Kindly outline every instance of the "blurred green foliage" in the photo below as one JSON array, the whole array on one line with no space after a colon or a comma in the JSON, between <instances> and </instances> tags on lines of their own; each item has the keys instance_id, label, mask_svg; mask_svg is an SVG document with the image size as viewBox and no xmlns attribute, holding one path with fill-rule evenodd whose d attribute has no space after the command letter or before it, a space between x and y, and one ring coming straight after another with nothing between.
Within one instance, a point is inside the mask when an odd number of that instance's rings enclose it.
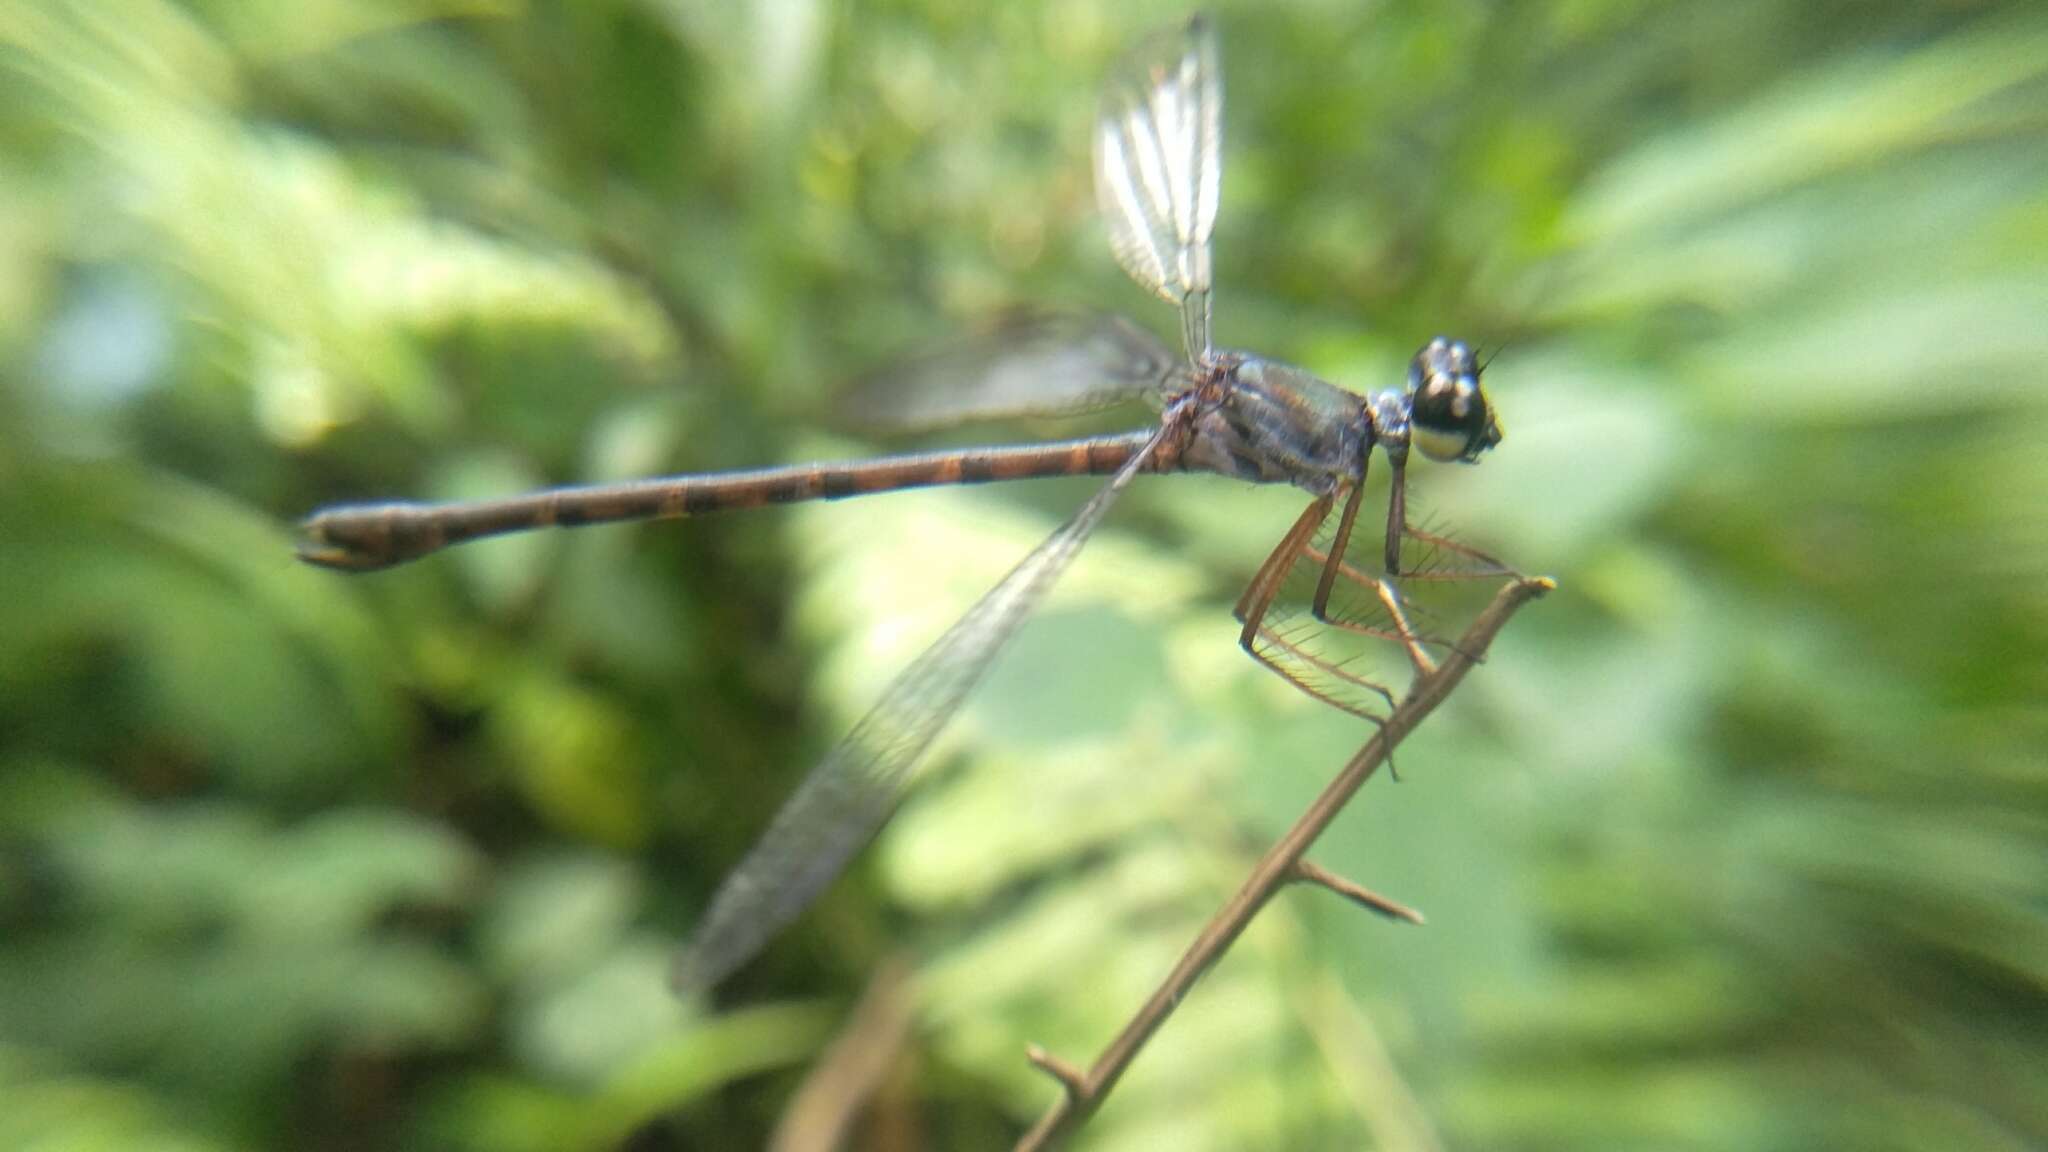
<instances>
[{"instance_id":1,"label":"blurred green foliage","mask_svg":"<svg viewBox=\"0 0 2048 1152\"><path fill-rule=\"evenodd\" d=\"M62 1149L755 1147L886 954L915 959L910 1051L873 1105L863 1147L998 1147L1051 1093L1020 1059L1027 1040L1080 1060L1103 1044L1266 842L1362 738L1241 658L1227 606L1300 500L1208 478L1143 481L955 728L937 772L859 871L712 1005L673 1003L661 984L666 950L799 775L898 668L1088 490L1069 481L494 542L374 578L348 579L291 561L291 520L329 499L502 493L522 486L865 452L822 425L835 385L1017 301L1112 307L1172 327L1112 266L1093 215L1086 151L1096 78L1175 5L471 0L0 0L0 1146ZM1218 244L1219 334L1367 390L1439 329L1506 348L1489 376L1509 437L1481 469L1419 473L1433 511L1563 590L1515 622L1490 661L1320 846L1319 860L1427 910L1427 930L1395 930L1309 892L1275 905L1160 1036L1083 1140L1094 1148L2026 1149L2048 1133L2048 11L2026 3L1550 2L1225 7L1228 166Z\"/></svg>"}]
</instances>

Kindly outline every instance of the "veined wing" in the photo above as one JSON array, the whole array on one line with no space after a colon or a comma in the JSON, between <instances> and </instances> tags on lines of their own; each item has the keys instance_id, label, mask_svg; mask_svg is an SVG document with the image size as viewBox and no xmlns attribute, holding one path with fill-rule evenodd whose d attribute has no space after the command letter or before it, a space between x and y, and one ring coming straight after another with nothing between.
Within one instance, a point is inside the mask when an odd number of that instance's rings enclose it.
<instances>
[{"instance_id":1,"label":"veined wing","mask_svg":"<svg viewBox=\"0 0 2048 1152\"><path fill-rule=\"evenodd\" d=\"M1029 312L1007 315L988 332L884 369L855 384L838 402L843 421L862 428L915 431L978 421L1036 416L1067 416L1166 393L1176 377L1177 359L1158 338L1122 317L1082 313Z\"/></svg>"},{"instance_id":2,"label":"veined wing","mask_svg":"<svg viewBox=\"0 0 2048 1152\"><path fill-rule=\"evenodd\" d=\"M1022 561L886 688L876 704L812 773L772 821L764 836L718 890L694 939L677 958L671 981L683 993L705 990L748 959L813 900L878 831L896 807L925 751L986 671L999 650L1039 602L1161 442L1163 429L1069 520Z\"/></svg>"},{"instance_id":3,"label":"veined wing","mask_svg":"<svg viewBox=\"0 0 2048 1152\"><path fill-rule=\"evenodd\" d=\"M1189 360L1199 364L1210 349L1210 239L1220 193L1222 81L1213 30L1206 16L1196 15L1179 31L1147 46L1108 84L1095 135L1095 178L1098 201L1108 223L1113 250L1123 269L1142 285L1181 308L1183 336Z\"/></svg>"}]
</instances>

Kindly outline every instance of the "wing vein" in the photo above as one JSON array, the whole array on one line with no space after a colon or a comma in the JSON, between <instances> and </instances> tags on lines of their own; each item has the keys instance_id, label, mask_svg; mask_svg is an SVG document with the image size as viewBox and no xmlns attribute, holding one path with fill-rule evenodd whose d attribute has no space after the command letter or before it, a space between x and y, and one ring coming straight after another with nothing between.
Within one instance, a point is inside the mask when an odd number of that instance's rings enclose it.
<instances>
[{"instance_id":1,"label":"wing vein","mask_svg":"<svg viewBox=\"0 0 2048 1152\"><path fill-rule=\"evenodd\" d=\"M1112 249L1128 274L1141 285L1181 308L1183 337L1190 360L1199 364L1211 348L1209 333L1211 272L1210 239L1220 193L1222 84L1213 32L1205 18L1191 20L1168 43L1149 45L1110 85L1098 123L1096 157L1097 196L1108 223Z\"/></svg>"},{"instance_id":2,"label":"wing vein","mask_svg":"<svg viewBox=\"0 0 2048 1152\"><path fill-rule=\"evenodd\" d=\"M706 989L749 958L814 900L881 828L895 808L925 752L987 670L997 653L1041 600L1161 442L1162 429L1078 511L1024 559L890 683L867 714L820 763L772 821L762 837L715 894L693 941L678 957L672 979L685 992Z\"/></svg>"}]
</instances>

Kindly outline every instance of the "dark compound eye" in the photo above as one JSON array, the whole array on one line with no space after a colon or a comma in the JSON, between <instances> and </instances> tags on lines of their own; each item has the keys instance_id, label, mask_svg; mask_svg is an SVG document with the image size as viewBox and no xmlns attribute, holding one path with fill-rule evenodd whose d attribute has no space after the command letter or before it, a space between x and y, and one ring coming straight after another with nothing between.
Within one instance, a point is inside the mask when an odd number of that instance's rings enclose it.
<instances>
[{"instance_id":1,"label":"dark compound eye","mask_svg":"<svg viewBox=\"0 0 2048 1152\"><path fill-rule=\"evenodd\" d=\"M1480 383L1479 369L1469 348L1462 342L1439 337L1417 353L1410 366L1411 406L1410 443L1430 459L1472 461L1501 440L1501 432Z\"/></svg>"}]
</instances>

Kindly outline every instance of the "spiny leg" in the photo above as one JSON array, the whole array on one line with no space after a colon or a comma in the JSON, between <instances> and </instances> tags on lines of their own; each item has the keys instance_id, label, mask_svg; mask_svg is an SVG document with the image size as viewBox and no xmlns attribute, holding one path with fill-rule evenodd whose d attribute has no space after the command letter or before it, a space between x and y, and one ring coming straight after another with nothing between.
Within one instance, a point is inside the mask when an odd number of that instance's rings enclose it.
<instances>
[{"instance_id":1,"label":"spiny leg","mask_svg":"<svg viewBox=\"0 0 2048 1152\"><path fill-rule=\"evenodd\" d=\"M1314 552L1321 564L1322 553L1311 548L1313 539L1335 503L1335 493L1318 498L1301 515L1259 569L1235 608L1235 616L1244 624L1239 643L1254 659L1312 698L1379 724L1384 717L1310 682L1304 675L1282 662L1282 658L1302 664L1334 680L1372 693L1393 705L1394 697L1388 689L1312 652L1292 638L1267 624L1266 616L1289 572L1305 552ZM1358 502L1355 487L1347 503L1346 522L1355 515ZM1325 584L1335 579L1327 574Z\"/></svg>"},{"instance_id":2,"label":"spiny leg","mask_svg":"<svg viewBox=\"0 0 2048 1152\"><path fill-rule=\"evenodd\" d=\"M1353 486L1339 520L1336 532L1325 559L1312 604L1313 614L1317 620L1327 620L1328 601L1348 546L1351 531L1360 507L1364 489L1363 474Z\"/></svg>"},{"instance_id":3,"label":"spiny leg","mask_svg":"<svg viewBox=\"0 0 2048 1152\"><path fill-rule=\"evenodd\" d=\"M1360 481L1352 486L1335 534L1326 552L1319 551L1310 543L1304 553L1322 568L1312 605L1312 613L1317 620L1354 633L1398 641L1402 644L1418 675L1427 675L1436 667L1409 621L1391 582L1365 574L1345 563L1351 532L1360 507L1363 493L1363 477L1361 473ZM1329 614L1329 600L1339 576L1354 584L1371 590L1394 625L1395 632L1391 636L1383 630L1333 617ZM1390 507L1390 532L1393 517L1401 515L1398 496ZM1404 471L1397 468L1394 473L1397 491Z\"/></svg>"},{"instance_id":4,"label":"spiny leg","mask_svg":"<svg viewBox=\"0 0 2048 1152\"><path fill-rule=\"evenodd\" d=\"M1394 579L1402 575L1400 568L1400 544L1405 525L1405 460L1397 456L1392 459L1388 506L1384 568L1387 578Z\"/></svg>"},{"instance_id":5,"label":"spiny leg","mask_svg":"<svg viewBox=\"0 0 2048 1152\"><path fill-rule=\"evenodd\" d=\"M1519 575L1501 561L1455 540L1411 525L1407 516L1405 456L1395 456L1390 459L1391 472L1387 514L1384 579L1364 578L1357 582L1371 586L1400 633L1399 637L1419 673L1426 675L1434 666L1400 604L1397 580L1440 582L1492 579ZM1401 553L1404 538L1420 541L1431 548L1420 564L1403 566ZM1472 567L1434 566L1430 560L1443 551L1455 553L1477 563ZM1341 564L1342 550L1334 548L1327 562L1334 567ZM1325 585L1332 582L1326 570ZM1347 566L1342 574L1352 575ZM1341 627L1345 622L1331 621Z\"/></svg>"},{"instance_id":6,"label":"spiny leg","mask_svg":"<svg viewBox=\"0 0 2048 1152\"><path fill-rule=\"evenodd\" d=\"M1518 578L1520 574L1497 558L1472 547L1452 537L1432 532L1410 524L1404 524L1403 531L1406 536L1439 550L1456 554L1474 562L1472 567L1421 568L1406 574L1410 578L1428 581L1472 581L1499 578Z\"/></svg>"},{"instance_id":7,"label":"spiny leg","mask_svg":"<svg viewBox=\"0 0 2048 1152\"><path fill-rule=\"evenodd\" d=\"M1371 692L1386 702L1389 711L1396 705L1394 694L1388 688L1345 667L1345 663L1326 659L1309 650L1290 636L1263 623L1247 651L1254 659L1312 698L1378 725L1384 722L1384 716L1360 704L1345 700L1318 686L1296 670L1283 664L1271 654L1274 649L1328 678Z\"/></svg>"},{"instance_id":8,"label":"spiny leg","mask_svg":"<svg viewBox=\"0 0 2048 1152\"><path fill-rule=\"evenodd\" d=\"M1447 584L1521 579L1519 573L1497 558L1445 534L1434 532L1410 522L1404 525L1403 536L1426 547L1404 573L1403 582L1414 583ZM1455 558L1446 560L1446 553Z\"/></svg>"},{"instance_id":9,"label":"spiny leg","mask_svg":"<svg viewBox=\"0 0 2048 1152\"><path fill-rule=\"evenodd\" d=\"M1355 634L1401 643L1417 675L1426 676L1435 670L1436 664L1424 645L1434 642L1442 646L1444 642L1426 640L1413 626L1392 581L1373 576L1343 562L1342 554L1334 548L1327 554L1310 546L1303 554L1313 562L1323 564L1326 580L1334 573L1347 581L1372 593L1392 625L1392 630L1328 614L1326 603L1315 606L1316 618L1329 626Z\"/></svg>"},{"instance_id":10,"label":"spiny leg","mask_svg":"<svg viewBox=\"0 0 2048 1152\"><path fill-rule=\"evenodd\" d=\"M1323 495L1308 506L1259 568L1234 608L1234 616L1244 625L1239 642L1248 648L1283 581L1295 560L1328 515L1334 501L1333 495Z\"/></svg>"}]
</instances>

